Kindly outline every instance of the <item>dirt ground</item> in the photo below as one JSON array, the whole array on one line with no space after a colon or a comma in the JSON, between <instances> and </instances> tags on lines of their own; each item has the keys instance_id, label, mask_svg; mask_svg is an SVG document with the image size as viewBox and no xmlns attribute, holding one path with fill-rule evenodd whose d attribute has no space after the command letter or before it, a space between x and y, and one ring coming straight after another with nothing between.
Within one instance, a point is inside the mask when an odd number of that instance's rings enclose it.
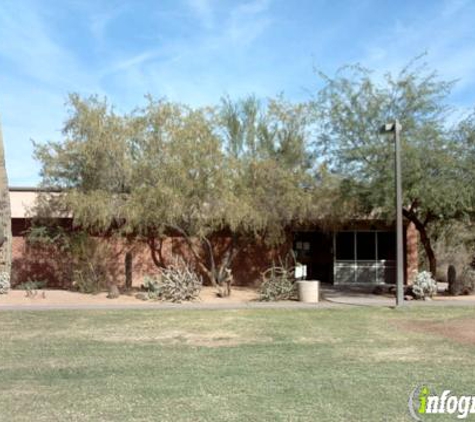
<instances>
[{"instance_id":1,"label":"dirt ground","mask_svg":"<svg viewBox=\"0 0 475 422\"><path fill-rule=\"evenodd\" d=\"M155 304L158 302L152 300L146 301L139 300L135 296L136 292L129 294L122 294L118 299L108 299L106 292L95 294L83 294L75 292L60 290L45 290L38 291L34 297L27 297L25 291L21 290L11 290L7 295L0 295L0 305L26 305L31 304L36 306L41 305L49 306L54 305L98 305L121 304ZM227 298L221 298L216 295L216 290L211 287L203 287L198 300L192 303L207 303L232 304L253 301L258 298L258 294L255 289L243 287L234 287L231 296Z\"/></svg>"},{"instance_id":2,"label":"dirt ground","mask_svg":"<svg viewBox=\"0 0 475 422\"><path fill-rule=\"evenodd\" d=\"M475 318L468 319L457 319L444 322L425 322L419 321L417 325L411 324L405 324L405 328L411 331L434 334L463 344L475 344Z\"/></svg>"}]
</instances>

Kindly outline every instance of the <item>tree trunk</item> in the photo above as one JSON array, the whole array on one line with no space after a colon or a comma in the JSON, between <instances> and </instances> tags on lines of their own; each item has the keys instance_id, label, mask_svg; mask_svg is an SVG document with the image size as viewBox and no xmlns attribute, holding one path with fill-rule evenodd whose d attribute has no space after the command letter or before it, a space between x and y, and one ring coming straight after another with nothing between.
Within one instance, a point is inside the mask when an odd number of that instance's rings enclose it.
<instances>
[{"instance_id":1,"label":"tree trunk","mask_svg":"<svg viewBox=\"0 0 475 422\"><path fill-rule=\"evenodd\" d=\"M421 240L422 244L423 244L426 255L429 261L429 270L434 278L435 280L437 268L437 262L436 257L431 244L431 241L427 234L425 227L420 231Z\"/></svg>"},{"instance_id":2,"label":"tree trunk","mask_svg":"<svg viewBox=\"0 0 475 422\"><path fill-rule=\"evenodd\" d=\"M430 237L428 236L427 229L427 225L431 219L427 218L423 223L413 211L409 210L403 209L403 213L405 217L409 219L415 226L419 233L421 242L424 248L425 253L427 258L429 262L429 270L435 280L437 268L437 261L434 250L433 250Z\"/></svg>"},{"instance_id":3,"label":"tree trunk","mask_svg":"<svg viewBox=\"0 0 475 422\"><path fill-rule=\"evenodd\" d=\"M201 245L207 255L207 264L204 263L201 251L197 249L191 238L186 231L176 226L170 226L171 229L176 231L181 234L193 255L199 268L206 276L211 283L213 287L217 288L219 296L223 297L231 295L231 287L233 280L230 267L239 250L236 246L237 241L235 235L232 236L231 243L223 258L220 261L219 265L217 265L211 240L206 237L201 238Z\"/></svg>"},{"instance_id":4,"label":"tree trunk","mask_svg":"<svg viewBox=\"0 0 475 422\"><path fill-rule=\"evenodd\" d=\"M159 244L157 248L156 242L156 238L152 234L147 241L147 243L150 249L152 260L157 267L160 268L166 268L162 254L162 247L163 243L161 239L158 240Z\"/></svg>"},{"instance_id":5,"label":"tree trunk","mask_svg":"<svg viewBox=\"0 0 475 422\"><path fill-rule=\"evenodd\" d=\"M128 291L132 288L133 276L133 272L132 274L133 268L133 255L131 251L127 251L125 255L125 287L126 291Z\"/></svg>"},{"instance_id":6,"label":"tree trunk","mask_svg":"<svg viewBox=\"0 0 475 422\"><path fill-rule=\"evenodd\" d=\"M216 263L215 261L213 248L211 242L208 238L204 237L202 240L202 244L204 245L208 255L209 270L210 280L213 286L216 286L220 284L219 281L219 277L217 276L216 267Z\"/></svg>"},{"instance_id":7,"label":"tree trunk","mask_svg":"<svg viewBox=\"0 0 475 422\"><path fill-rule=\"evenodd\" d=\"M206 276L214 287L216 287L216 280L213 272L202 262L202 258L200 255L200 251L196 249L196 247L191 238L186 231L177 226L171 225L170 224L169 228L180 233L183 237L197 264L199 268Z\"/></svg>"}]
</instances>

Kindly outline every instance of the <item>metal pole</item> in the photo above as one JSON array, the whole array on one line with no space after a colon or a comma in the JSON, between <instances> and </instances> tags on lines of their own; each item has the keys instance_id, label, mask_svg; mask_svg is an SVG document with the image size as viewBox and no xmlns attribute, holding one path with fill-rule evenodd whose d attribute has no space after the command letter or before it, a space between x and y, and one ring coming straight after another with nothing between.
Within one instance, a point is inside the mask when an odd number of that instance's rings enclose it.
<instances>
[{"instance_id":1,"label":"metal pole","mask_svg":"<svg viewBox=\"0 0 475 422\"><path fill-rule=\"evenodd\" d=\"M396 306L400 306L404 304L404 262L403 258L404 254L403 239L404 233L403 235L402 194L401 156L400 134L401 126L398 120L395 120L394 126L395 148L395 170L396 204L396 214L397 248L397 284L396 288L397 292L396 297Z\"/></svg>"}]
</instances>

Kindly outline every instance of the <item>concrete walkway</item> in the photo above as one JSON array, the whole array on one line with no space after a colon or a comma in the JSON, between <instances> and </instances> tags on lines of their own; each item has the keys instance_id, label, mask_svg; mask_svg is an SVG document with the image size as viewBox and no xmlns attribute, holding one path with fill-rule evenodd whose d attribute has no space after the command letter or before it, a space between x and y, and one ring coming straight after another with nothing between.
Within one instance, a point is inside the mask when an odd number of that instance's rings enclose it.
<instances>
[{"instance_id":1,"label":"concrete walkway","mask_svg":"<svg viewBox=\"0 0 475 422\"><path fill-rule=\"evenodd\" d=\"M156 310L229 310L252 309L284 309L288 310L297 309L317 309L334 308L340 305L326 301L319 302L318 304L309 304L296 301L282 301L280 302L253 302L213 304L196 302L192 303L162 303L158 302L154 303L122 304L91 304L43 305L36 304L26 305L0 305L0 311L37 311L60 310Z\"/></svg>"},{"instance_id":2,"label":"concrete walkway","mask_svg":"<svg viewBox=\"0 0 475 422\"><path fill-rule=\"evenodd\" d=\"M334 305L365 306L396 307L396 302L395 297L388 295L376 295L363 290L351 289L339 289L332 286L324 286L321 290L321 294L325 301ZM425 306L475 306L475 296L460 296L456 297L442 296L445 289L442 285L438 295L432 300L423 301L419 300L404 301L404 306L414 307Z\"/></svg>"},{"instance_id":3,"label":"concrete walkway","mask_svg":"<svg viewBox=\"0 0 475 422\"><path fill-rule=\"evenodd\" d=\"M314 310L318 309L339 308L358 306L383 307L391 308L395 307L395 298L388 295L377 295L360 290L339 289L332 286L321 286L321 301L317 304L309 304L296 301L267 302L251 301L228 303L209 303L203 302L181 303L141 302L133 303L79 304L72 303L58 304L43 304L39 303L19 304L0 304L0 311L37 311L60 310L185 310L229 310L252 309L281 309L285 310L300 309ZM475 296L470 296L453 298L440 296L430 301L406 301L404 305L408 307L459 306L475 306Z\"/></svg>"},{"instance_id":4,"label":"concrete walkway","mask_svg":"<svg viewBox=\"0 0 475 422\"><path fill-rule=\"evenodd\" d=\"M378 307L395 308L395 299L389 298L378 296L353 295L349 296L341 295L334 295L323 300L316 304L308 304L295 301L269 302L255 302L214 304L204 303L182 303L184 304L164 303L122 304L88 304L42 305L31 304L29 305L0 305L0 311L26 311L75 310L172 310L231 310L254 309L311 310L337 308L362 307ZM454 300L408 301L403 306L410 307L471 306L475 307L475 300L471 299L465 300Z\"/></svg>"}]
</instances>

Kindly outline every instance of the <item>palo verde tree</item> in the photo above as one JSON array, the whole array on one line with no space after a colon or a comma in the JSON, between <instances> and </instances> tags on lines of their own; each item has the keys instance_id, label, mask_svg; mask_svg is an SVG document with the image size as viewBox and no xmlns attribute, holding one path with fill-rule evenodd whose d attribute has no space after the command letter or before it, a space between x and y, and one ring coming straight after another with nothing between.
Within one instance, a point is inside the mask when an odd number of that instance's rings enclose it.
<instances>
[{"instance_id":1,"label":"palo verde tree","mask_svg":"<svg viewBox=\"0 0 475 422\"><path fill-rule=\"evenodd\" d=\"M73 215L76 226L99 233L117 233L128 238L147 240L156 266L166 265L160 256L161 240L167 235L180 234L200 269L212 284L223 288L221 294L229 294L232 263L244 241L251 241L260 237L275 243L282 241L285 228L292 222L303 218L312 208L313 180L309 175L307 120L303 109L278 99L263 107L254 99L232 102L227 100L218 108L192 108L184 105L150 99L146 107L130 115L118 115L106 103L95 98L83 99L73 94L70 99L71 112L63 130L64 140L36 146L36 156L41 162L44 185L63 190L58 197L62 207ZM228 239L223 248L213 245L218 233Z\"/></svg>"},{"instance_id":2,"label":"palo verde tree","mask_svg":"<svg viewBox=\"0 0 475 422\"><path fill-rule=\"evenodd\" d=\"M330 170L342 177L341 194L347 197L357 198L361 213L378 213L382 218L393 219L395 214L394 169L394 142L392 137L380 135L380 126L398 119L402 125L403 214L417 229L429 263L430 270L435 276L437 267L437 260L433 249L430 229L433 223L460 218L470 212L473 206L473 189L467 189L467 178L474 172L465 165L467 156L466 144L460 141L449 124L450 109L446 103L454 83L442 80L417 58L396 75L388 74L381 78L359 66L343 67L333 78L322 74L324 85L314 98L313 105L319 133L317 144L322 155L326 157Z\"/></svg>"}]
</instances>

